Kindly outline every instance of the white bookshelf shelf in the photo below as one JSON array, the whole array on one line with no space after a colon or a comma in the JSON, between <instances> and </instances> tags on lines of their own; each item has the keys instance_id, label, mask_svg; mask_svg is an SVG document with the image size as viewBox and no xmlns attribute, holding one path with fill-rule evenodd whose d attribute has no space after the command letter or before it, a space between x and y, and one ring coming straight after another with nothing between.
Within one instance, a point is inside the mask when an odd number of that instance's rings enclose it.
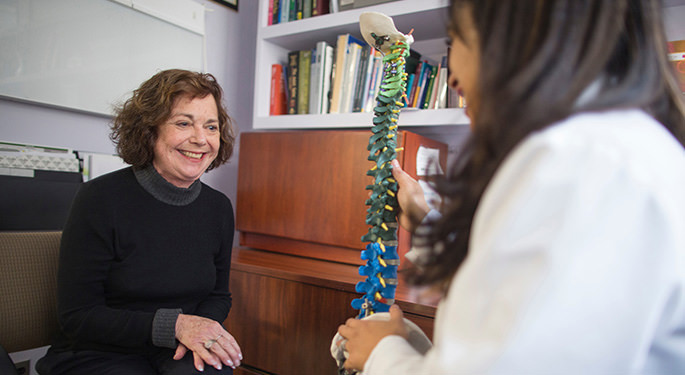
<instances>
[{"instance_id":1,"label":"white bookshelf shelf","mask_svg":"<svg viewBox=\"0 0 685 375\"><path fill-rule=\"evenodd\" d=\"M358 9L351 10L268 26L268 0L260 0L259 9L259 23L257 39L256 71L253 116L253 128L258 129L311 129L334 128L362 128L371 126L373 113L355 113L312 115L291 115L269 116L270 78L271 65L275 63L285 63L288 52L302 49L313 48L318 41L325 41L334 46L338 35L348 33L360 38L358 19L361 13L369 11L378 11L392 17L398 30L407 33L413 28L413 35L418 43L445 38L446 34L448 0L404 0ZM402 112L399 122L400 126L427 126L465 124L469 123L463 109L441 109L439 110L407 110Z\"/></svg>"},{"instance_id":2,"label":"white bookshelf shelf","mask_svg":"<svg viewBox=\"0 0 685 375\"><path fill-rule=\"evenodd\" d=\"M373 112L365 112L363 113L323 114L285 115L277 116L267 116L255 118L255 124L259 123L261 129L312 129L335 128L364 128L372 126ZM398 123L400 127L407 126L424 126L468 124L468 119L465 114L463 109L438 109L436 110L412 110L402 111Z\"/></svg>"}]
</instances>

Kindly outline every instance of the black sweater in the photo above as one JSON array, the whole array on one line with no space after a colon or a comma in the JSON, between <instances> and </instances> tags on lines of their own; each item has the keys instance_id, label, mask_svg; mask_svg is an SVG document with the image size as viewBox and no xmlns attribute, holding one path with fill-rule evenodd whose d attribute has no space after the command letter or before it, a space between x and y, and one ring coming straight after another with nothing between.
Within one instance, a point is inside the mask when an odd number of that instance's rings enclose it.
<instances>
[{"instance_id":1,"label":"black sweater","mask_svg":"<svg viewBox=\"0 0 685 375\"><path fill-rule=\"evenodd\" d=\"M234 225L232 204L225 195L198 181L188 189L177 188L164 180L150 166L145 174L128 167L85 183L76 196L62 237L58 278L58 307L61 330L53 346L54 351L91 349L108 351L140 353L152 348L153 319L157 333L173 338L176 314L165 322L160 317L168 309L181 309L183 313L197 315L223 322L230 309L229 274ZM161 346L158 338L154 344Z\"/></svg>"}]
</instances>

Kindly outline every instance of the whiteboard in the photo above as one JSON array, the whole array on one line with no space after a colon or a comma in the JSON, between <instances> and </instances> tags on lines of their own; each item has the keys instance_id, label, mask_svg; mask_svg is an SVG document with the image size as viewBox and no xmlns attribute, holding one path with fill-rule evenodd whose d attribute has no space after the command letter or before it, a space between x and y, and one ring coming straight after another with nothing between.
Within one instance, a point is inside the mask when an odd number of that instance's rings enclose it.
<instances>
[{"instance_id":1,"label":"whiteboard","mask_svg":"<svg viewBox=\"0 0 685 375\"><path fill-rule=\"evenodd\" d=\"M158 71L175 68L204 71L204 7L189 0L157 1L162 6L183 3L201 7L201 14L191 14L190 18L203 18L196 23L202 26L192 31L175 23L158 17L166 9L148 9L147 13L133 8L137 0L120 1L98 0L0 0L0 95L7 97L90 112L111 115L113 106L128 98L139 85ZM187 19L188 8L182 8Z\"/></svg>"}]
</instances>

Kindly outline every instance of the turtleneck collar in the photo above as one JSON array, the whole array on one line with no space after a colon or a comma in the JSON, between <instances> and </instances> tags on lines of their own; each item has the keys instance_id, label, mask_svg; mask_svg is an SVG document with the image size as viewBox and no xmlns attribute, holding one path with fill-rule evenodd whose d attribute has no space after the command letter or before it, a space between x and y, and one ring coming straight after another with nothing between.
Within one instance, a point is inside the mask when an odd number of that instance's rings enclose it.
<instances>
[{"instance_id":1,"label":"turtleneck collar","mask_svg":"<svg viewBox=\"0 0 685 375\"><path fill-rule=\"evenodd\" d=\"M187 188L183 188L177 187L167 181L159 174L151 163L144 168L133 168L134 174L137 180L143 188L157 199L167 204L178 206L183 206L191 203L199 196L201 189L201 184L199 179L195 181Z\"/></svg>"}]
</instances>

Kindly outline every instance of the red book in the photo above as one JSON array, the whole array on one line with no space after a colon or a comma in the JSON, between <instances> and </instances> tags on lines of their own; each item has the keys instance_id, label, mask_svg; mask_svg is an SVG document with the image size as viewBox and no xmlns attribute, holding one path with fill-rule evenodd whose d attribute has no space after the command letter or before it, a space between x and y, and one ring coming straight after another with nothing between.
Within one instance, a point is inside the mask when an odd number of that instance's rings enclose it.
<instances>
[{"instance_id":1,"label":"red book","mask_svg":"<svg viewBox=\"0 0 685 375\"><path fill-rule=\"evenodd\" d=\"M316 16L326 14L330 13L329 12L329 8L330 0L312 0L312 16Z\"/></svg>"},{"instance_id":2,"label":"red book","mask_svg":"<svg viewBox=\"0 0 685 375\"><path fill-rule=\"evenodd\" d=\"M268 21L268 25L272 25L273 23L273 15L272 17L273 11L273 1L271 0L269 0L268 9L268 18L267 16Z\"/></svg>"},{"instance_id":3,"label":"red book","mask_svg":"<svg viewBox=\"0 0 685 375\"><path fill-rule=\"evenodd\" d=\"M286 96L283 69L283 65L279 64L272 64L271 71L271 80L270 103L270 115L281 115L286 114L287 110Z\"/></svg>"}]
</instances>

